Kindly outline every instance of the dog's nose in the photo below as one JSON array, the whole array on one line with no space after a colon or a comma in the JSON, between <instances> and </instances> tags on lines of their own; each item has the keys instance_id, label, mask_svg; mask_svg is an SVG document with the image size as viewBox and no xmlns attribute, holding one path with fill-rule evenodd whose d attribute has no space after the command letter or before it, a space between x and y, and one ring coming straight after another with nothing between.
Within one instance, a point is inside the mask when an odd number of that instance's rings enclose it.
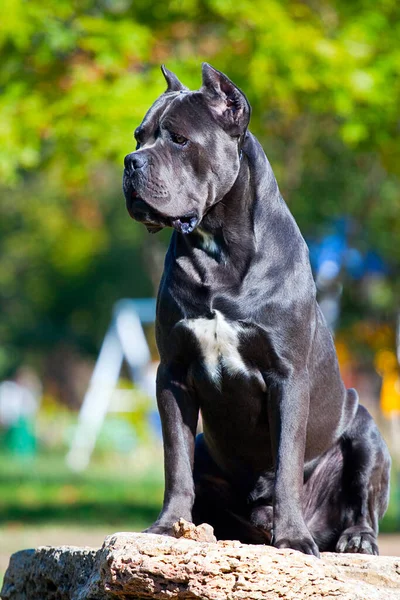
<instances>
[{"instance_id":1,"label":"dog's nose","mask_svg":"<svg viewBox=\"0 0 400 600\"><path fill-rule=\"evenodd\" d=\"M142 153L134 152L125 156L124 163L125 168L128 172L132 172L141 168L146 164L146 160Z\"/></svg>"}]
</instances>

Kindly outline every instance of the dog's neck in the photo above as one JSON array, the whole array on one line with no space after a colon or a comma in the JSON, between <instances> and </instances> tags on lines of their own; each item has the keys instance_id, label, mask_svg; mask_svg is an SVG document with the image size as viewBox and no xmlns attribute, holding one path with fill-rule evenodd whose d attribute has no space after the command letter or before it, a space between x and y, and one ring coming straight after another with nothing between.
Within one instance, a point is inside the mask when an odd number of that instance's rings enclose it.
<instances>
[{"instance_id":1,"label":"dog's neck","mask_svg":"<svg viewBox=\"0 0 400 600\"><path fill-rule=\"evenodd\" d=\"M204 268L208 264L213 271L219 265L223 268L227 268L239 278L243 277L254 257L264 251L268 243L265 237L268 233L266 228L278 206L282 209L282 202L277 184L270 165L260 145L254 136L248 133L244 142L239 172L234 185L221 201L216 204L208 211L199 227L193 234L186 236L175 234L175 256L189 255L195 263L201 262Z\"/></svg>"},{"instance_id":2,"label":"dog's neck","mask_svg":"<svg viewBox=\"0 0 400 600\"><path fill-rule=\"evenodd\" d=\"M174 232L166 258L164 281L172 295L182 307L176 289L181 296L183 282L185 301L182 316L207 314L207 310L217 309L227 314L235 314L237 318L244 318L255 308L262 305L266 297L273 297L286 283L286 277L277 277L277 272L287 273L289 282L293 276L299 289L313 285L306 244L287 206L281 196L272 169L262 148L254 136L248 134L245 141L239 174L230 192L208 212L199 229L188 235ZM281 294L290 293L281 290Z\"/></svg>"}]
</instances>

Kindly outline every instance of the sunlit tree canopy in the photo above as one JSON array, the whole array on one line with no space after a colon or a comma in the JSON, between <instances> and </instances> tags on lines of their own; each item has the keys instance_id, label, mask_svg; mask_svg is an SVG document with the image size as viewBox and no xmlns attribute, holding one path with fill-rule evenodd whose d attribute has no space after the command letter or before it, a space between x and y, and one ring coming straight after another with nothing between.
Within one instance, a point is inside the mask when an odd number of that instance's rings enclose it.
<instances>
[{"instance_id":1,"label":"sunlit tree canopy","mask_svg":"<svg viewBox=\"0 0 400 600\"><path fill-rule=\"evenodd\" d=\"M261 141L272 164L284 196L306 237L317 239L339 218L349 218L348 243L363 255L372 250L385 264L385 275L365 292L365 280L344 285L342 327L371 316L379 320L395 319L400 289L400 117L400 4L394 0L315 1L273 0L152 0L57 0L3 0L0 6L0 177L2 184L0 214L0 299L2 307L0 373L13 368L24 356L66 340L94 353L104 332L113 302L121 296L154 295L168 233L151 238L127 217L120 185L123 156L134 148L133 132L151 103L166 88L159 66L164 62L193 90L200 86L200 64L204 60L223 71L245 91L252 105L251 129Z\"/></svg>"}]
</instances>

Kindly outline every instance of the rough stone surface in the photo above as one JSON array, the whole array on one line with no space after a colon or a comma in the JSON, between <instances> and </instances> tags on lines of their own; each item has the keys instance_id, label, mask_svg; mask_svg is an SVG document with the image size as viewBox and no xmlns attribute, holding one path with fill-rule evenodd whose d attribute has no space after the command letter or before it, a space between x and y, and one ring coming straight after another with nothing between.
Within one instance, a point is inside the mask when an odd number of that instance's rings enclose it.
<instances>
[{"instance_id":1,"label":"rough stone surface","mask_svg":"<svg viewBox=\"0 0 400 600\"><path fill-rule=\"evenodd\" d=\"M238 542L226 542L200 541L214 539L210 527L196 527L181 521L174 526L178 539L150 534L120 533L107 537L101 549L66 547L53 548L46 547L18 552L11 557L1 594L2 600L103 600L107 599L140 600L151 598L157 599L212 600L304 600L400 600L400 558L353 555L323 554L321 559L290 550L278 550L265 546L246 545Z\"/></svg>"}]
</instances>

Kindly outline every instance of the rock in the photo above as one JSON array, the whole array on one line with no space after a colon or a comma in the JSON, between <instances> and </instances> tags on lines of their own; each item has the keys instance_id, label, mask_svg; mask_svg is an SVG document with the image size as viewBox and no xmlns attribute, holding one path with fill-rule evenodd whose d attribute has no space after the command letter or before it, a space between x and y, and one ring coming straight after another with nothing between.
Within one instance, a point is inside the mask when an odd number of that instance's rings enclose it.
<instances>
[{"instance_id":1,"label":"rock","mask_svg":"<svg viewBox=\"0 0 400 600\"><path fill-rule=\"evenodd\" d=\"M70 547L40 547L35 550L24 550L11 555L10 563L5 575L3 586L0 596L2 599L23 600L71 600L105 600L110 598L109 594L105 593L100 578L100 573L97 561L99 553L97 549ZM86 594L85 590L93 590L93 595Z\"/></svg>"},{"instance_id":2,"label":"rock","mask_svg":"<svg viewBox=\"0 0 400 600\"><path fill-rule=\"evenodd\" d=\"M110 599L137 600L152 599L217 600L304 600L400 600L400 558L357 555L344 555L324 553L320 559L290 550L279 550L266 546L247 545L236 542L197 541L211 538L212 530L207 526L195 527L181 520L174 528L180 539L152 534L118 533L107 537L101 549L65 547L55 548L46 547L18 552L11 557L1 594L2 600L101 600Z\"/></svg>"},{"instance_id":3,"label":"rock","mask_svg":"<svg viewBox=\"0 0 400 600\"><path fill-rule=\"evenodd\" d=\"M192 523L188 522L181 518L178 522L174 524L173 528L175 537L178 538L182 537L198 541L203 541L207 542L216 543L217 541L216 537L214 536L213 529L210 525L206 523L196 526Z\"/></svg>"}]
</instances>

